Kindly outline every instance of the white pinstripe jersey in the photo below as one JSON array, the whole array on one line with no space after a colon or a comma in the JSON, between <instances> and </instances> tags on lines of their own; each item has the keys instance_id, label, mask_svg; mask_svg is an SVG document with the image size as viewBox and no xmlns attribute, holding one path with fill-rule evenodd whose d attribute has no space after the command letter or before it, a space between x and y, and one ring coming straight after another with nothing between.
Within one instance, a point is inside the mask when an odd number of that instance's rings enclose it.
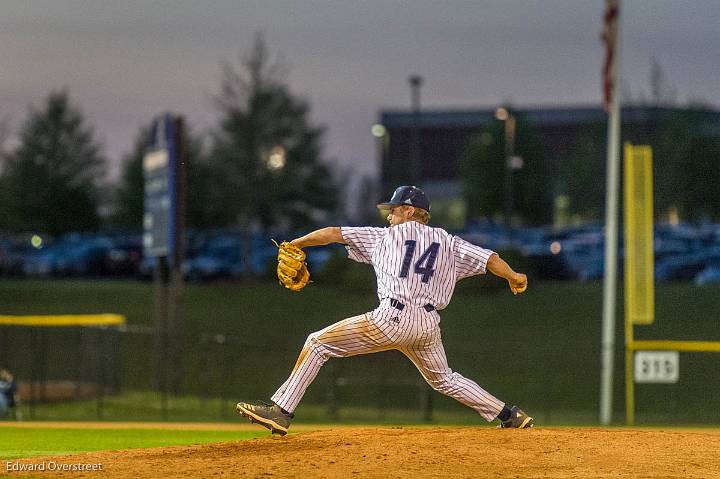
<instances>
[{"instance_id":1,"label":"white pinstripe jersey","mask_svg":"<svg viewBox=\"0 0 720 479\"><path fill-rule=\"evenodd\" d=\"M358 262L373 264L377 279L377 291L381 306L392 298L414 309L429 304L440 310L444 309L450 301L457 281L470 276L485 273L488 259L494 252L472 244L440 228L434 228L415 221L410 221L390 227L342 227L341 232L350 258Z\"/></svg>"}]
</instances>

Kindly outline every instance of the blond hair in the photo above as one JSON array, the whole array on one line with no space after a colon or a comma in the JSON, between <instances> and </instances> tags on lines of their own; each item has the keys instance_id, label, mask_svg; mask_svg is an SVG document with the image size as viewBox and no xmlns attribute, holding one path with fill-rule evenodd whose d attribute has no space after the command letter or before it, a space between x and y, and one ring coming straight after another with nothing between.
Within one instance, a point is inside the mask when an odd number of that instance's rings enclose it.
<instances>
[{"instance_id":1,"label":"blond hair","mask_svg":"<svg viewBox=\"0 0 720 479\"><path fill-rule=\"evenodd\" d=\"M424 224L428 224L431 216L429 212L421 208L415 207L414 212L412 216L412 219Z\"/></svg>"}]
</instances>

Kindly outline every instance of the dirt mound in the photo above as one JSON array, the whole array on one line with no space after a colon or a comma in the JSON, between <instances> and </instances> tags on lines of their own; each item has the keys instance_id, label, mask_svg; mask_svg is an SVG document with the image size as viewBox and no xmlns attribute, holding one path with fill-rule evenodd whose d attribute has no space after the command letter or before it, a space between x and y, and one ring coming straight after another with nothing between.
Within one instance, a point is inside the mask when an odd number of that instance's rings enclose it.
<instances>
[{"instance_id":1,"label":"dirt mound","mask_svg":"<svg viewBox=\"0 0 720 479\"><path fill-rule=\"evenodd\" d=\"M46 464L45 472L10 473L50 477L154 478L159 477L245 477L340 478L351 477L374 478L413 477L473 478L482 477L542 478L605 478L610 477L655 478L663 477L704 478L720 477L720 430L561 429L501 430L487 428L359 427L332 429L245 441L192 446L93 453L64 457L23 459L15 462L23 465ZM49 472L48 467L54 461L55 465L102 464L102 472Z\"/></svg>"}]
</instances>

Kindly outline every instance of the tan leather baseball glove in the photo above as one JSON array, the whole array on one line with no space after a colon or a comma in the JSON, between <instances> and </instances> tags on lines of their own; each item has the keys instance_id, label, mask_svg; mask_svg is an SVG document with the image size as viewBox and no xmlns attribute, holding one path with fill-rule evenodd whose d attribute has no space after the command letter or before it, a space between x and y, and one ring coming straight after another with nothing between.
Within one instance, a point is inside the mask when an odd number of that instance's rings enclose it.
<instances>
[{"instance_id":1,"label":"tan leather baseball glove","mask_svg":"<svg viewBox=\"0 0 720 479\"><path fill-rule=\"evenodd\" d=\"M278 249L278 259L277 274L280 284L293 291L299 291L305 287L310 281L310 276L306 261L306 254L302 249L286 241L279 244L273 240Z\"/></svg>"}]
</instances>

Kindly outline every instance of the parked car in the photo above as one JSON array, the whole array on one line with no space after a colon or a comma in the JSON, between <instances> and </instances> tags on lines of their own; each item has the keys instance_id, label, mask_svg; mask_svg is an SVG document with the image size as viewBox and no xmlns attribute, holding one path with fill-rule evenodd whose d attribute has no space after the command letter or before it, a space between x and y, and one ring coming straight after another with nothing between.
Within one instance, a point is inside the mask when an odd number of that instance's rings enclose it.
<instances>
[{"instance_id":1,"label":"parked car","mask_svg":"<svg viewBox=\"0 0 720 479\"><path fill-rule=\"evenodd\" d=\"M571 272L574 278L580 278L586 275L588 270L594 268L602 260L604 253L604 239L601 233L597 232L585 232L572 236L559 243L559 254Z\"/></svg>"},{"instance_id":2,"label":"parked car","mask_svg":"<svg viewBox=\"0 0 720 479\"><path fill-rule=\"evenodd\" d=\"M25 257L34 249L27 240L24 242L11 238L0 240L0 275L20 275L23 271L23 265Z\"/></svg>"},{"instance_id":3,"label":"parked car","mask_svg":"<svg viewBox=\"0 0 720 479\"><path fill-rule=\"evenodd\" d=\"M575 259L579 262L580 254L574 258L570 258L571 254L567 250L572 250L572 233L568 231L554 231L542 230L535 235L526 237L521 252L527 259L530 270L536 274L539 279L573 279L577 274L569 259Z\"/></svg>"},{"instance_id":4,"label":"parked car","mask_svg":"<svg viewBox=\"0 0 720 479\"><path fill-rule=\"evenodd\" d=\"M658 281L665 281L674 280L687 281L692 280L705 268L706 264L710 259L707 254L703 252L695 253L675 255L668 256L658 261L655 266L655 279Z\"/></svg>"},{"instance_id":5,"label":"parked car","mask_svg":"<svg viewBox=\"0 0 720 479\"><path fill-rule=\"evenodd\" d=\"M151 256L144 256L141 260L138 266L138 275L142 278L148 279L153 277L154 271L156 266L158 262L157 257Z\"/></svg>"},{"instance_id":6,"label":"parked car","mask_svg":"<svg viewBox=\"0 0 720 479\"><path fill-rule=\"evenodd\" d=\"M183 274L188 280L193 281L239 276L242 272L244 268L244 263L241 258L241 244L238 238L230 236L220 236L209 241L204 248L202 248L194 258L188 259L183 263Z\"/></svg>"},{"instance_id":7,"label":"parked car","mask_svg":"<svg viewBox=\"0 0 720 479\"><path fill-rule=\"evenodd\" d=\"M605 273L604 268L604 255L596 257L583 269L578 272L577 279L583 282L603 279ZM622 257L618 257L616 272L618 280L622 281L624 273L624 262Z\"/></svg>"},{"instance_id":8,"label":"parked car","mask_svg":"<svg viewBox=\"0 0 720 479\"><path fill-rule=\"evenodd\" d=\"M58 270L58 264L62 262L64 258L72 247L70 243L60 242L48 247L29 252L25 257L23 263L23 274L30 276L37 276L46 277L55 274Z\"/></svg>"},{"instance_id":9,"label":"parked car","mask_svg":"<svg viewBox=\"0 0 720 479\"><path fill-rule=\"evenodd\" d=\"M55 267L55 274L61 275L82 276L98 276L106 274L105 263L106 258L113 245L109 239L105 238L97 238L92 240L82 242L71 247L67 250L65 255L58 258Z\"/></svg>"},{"instance_id":10,"label":"parked car","mask_svg":"<svg viewBox=\"0 0 720 479\"><path fill-rule=\"evenodd\" d=\"M699 273L695 277L693 282L697 285L701 285L716 284L720 283L720 262L715 262L709 264Z\"/></svg>"},{"instance_id":11,"label":"parked car","mask_svg":"<svg viewBox=\"0 0 720 479\"><path fill-rule=\"evenodd\" d=\"M104 260L104 268L107 274L111 276L134 276L138 274L143 257L143 250L141 240L123 240L113 244L107 253Z\"/></svg>"},{"instance_id":12,"label":"parked car","mask_svg":"<svg viewBox=\"0 0 720 479\"><path fill-rule=\"evenodd\" d=\"M686 255L691 253L692 249L687 240L679 239L668 237L663 238L656 236L653 243L655 260L657 261L669 256Z\"/></svg>"},{"instance_id":13,"label":"parked car","mask_svg":"<svg viewBox=\"0 0 720 479\"><path fill-rule=\"evenodd\" d=\"M322 271L333 254L333 251L337 251L337 247L327 246L322 247L317 247L308 252L307 261L311 273L317 273Z\"/></svg>"}]
</instances>

